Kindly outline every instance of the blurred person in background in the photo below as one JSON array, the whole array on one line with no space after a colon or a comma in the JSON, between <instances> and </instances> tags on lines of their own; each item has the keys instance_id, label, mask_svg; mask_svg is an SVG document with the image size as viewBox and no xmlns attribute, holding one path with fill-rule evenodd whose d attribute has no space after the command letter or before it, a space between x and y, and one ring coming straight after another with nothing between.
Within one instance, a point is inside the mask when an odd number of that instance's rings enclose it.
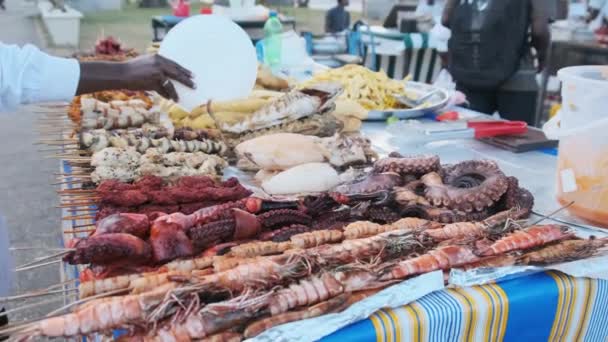
<instances>
[{"instance_id":1,"label":"blurred person in background","mask_svg":"<svg viewBox=\"0 0 608 342\"><path fill-rule=\"evenodd\" d=\"M448 44L448 69L456 81L457 89L465 93L472 109L483 113L492 114L497 111L503 117L510 120L521 120L533 125L538 89L536 73L544 68L550 37L547 0L447 0L442 20L443 25L451 29L451 37ZM536 69L532 55L532 46L536 52Z\"/></svg>"},{"instance_id":2,"label":"blurred person in background","mask_svg":"<svg viewBox=\"0 0 608 342\"><path fill-rule=\"evenodd\" d=\"M599 17L601 16L603 26L608 25L608 21L606 18L606 14L608 14L607 9L608 11L608 0L590 0L588 4L588 11L586 19L587 23L591 23Z\"/></svg>"},{"instance_id":3,"label":"blurred person in background","mask_svg":"<svg viewBox=\"0 0 608 342\"><path fill-rule=\"evenodd\" d=\"M338 33L348 29L350 25L350 15L346 8L349 4L349 0L337 0L337 6L329 10L326 15L325 24L325 33Z\"/></svg>"},{"instance_id":4,"label":"blurred person in background","mask_svg":"<svg viewBox=\"0 0 608 342\"><path fill-rule=\"evenodd\" d=\"M6 10L5 4L5 0L0 0L0 9L5 10Z\"/></svg>"},{"instance_id":5,"label":"blurred person in background","mask_svg":"<svg viewBox=\"0 0 608 342\"><path fill-rule=\"evenodd\" d=\"M0 113L16 109L19 104L59 101L71 101L75 95L104 90L120 89L156 91L162 96L169 99L177 99L177 94L173 84L168 80L173 79L189 87L194 87L191 73L174 62L159 55L146 55L124 62L80 62L75 59L61 58L48 55L32 45L21 47L14 45L7 45L0 43Z\"/></svg>"}]
</instances>

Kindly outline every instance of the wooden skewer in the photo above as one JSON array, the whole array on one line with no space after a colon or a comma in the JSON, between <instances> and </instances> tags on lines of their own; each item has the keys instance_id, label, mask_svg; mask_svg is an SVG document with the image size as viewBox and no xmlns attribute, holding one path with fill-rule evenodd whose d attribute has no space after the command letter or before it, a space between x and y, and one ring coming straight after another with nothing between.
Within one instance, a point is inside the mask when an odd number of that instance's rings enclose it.
<instances>
[{"instance_id":1,"label":"wooden skewer","mask_svg":"<svg viewBox=\"0 0 608 342\"><path fill-rule=\"evenodd\" d=\"M6 316L10 314L28 309L33 307L37 307L41 305L49 304L65 300L64 296L58 296L58 297L34 303L28 304L0 313L0 317ZM27 324L16 325L11 327L0 330L0 335L5 336L11 333L20 331L26 328Z\"/></svg>"},{"instance_id":2,"label":"wooden skewer","mask_svg":"<svg viewBox=\"0 0 608 342\"><path fill-rule=\"evenodd\" d=\"M60 259L56 259L58 260L55 260L43 263L33 265L25 267L16 268L14 271L16 272L20 272L28 270L51 265L58 263L60 263L63 261Z\"/></svg>"},{"instance_id":3,"label":"wooden skewer","mask_svg":"<svg viewBox=\"0 0 608 342\"><path fill-rule=\"evenodd\" d=\"M90 233L95 231L97 229L93 228L91 229L83 229L77 230L79 229L69 230L64 230L63 233L66 234L73 234L86 233Z\"/></svg>"},{"instance_id":4,"label":"wooden skewer","mask_svg":"<svg viewBox=\"0 0 608 342\"><path fill-rule=\"evenodd\" d=\"M85 182L81 180L75 180L73 181L65 181L53 183L50 184L54 186L56 185L73 184L82 184Z\"/></svg>"},{"instance_id":5,"label":"wooden skewer","mask_svg":"<svg viewBox=\"0 0 608 342\"><path fill-rule=\"evenodd\" d=\"M55 207L60 209L64 208L68 208L83 207L87 208L90 206L96 205L96 202L85 202L81 203L63 203L58 206ZM96 210L96 207L95 209L92 210Z\"/></svg>"},{"instance_id":6,"label":"wooden skewer","mask_svg":"<svg viewBox=\"0 0 608 342\"><path fill-rule=\"evenodd\" d=\"M71 227L75 229L80 228L91 227L95 227L95 224L83 224L79 225L74 225Z\"/></svg>"},{"instance_id":7,"label":"wooden skewer","mask_svg":"<svg viewBox=\"0 0 608 342\"><path fill-rule=\"evenodd\" d=\"M47 317L55 315L62 312L67 309L71 307L85 303L95 299L111 296L123 293L130 291L129 287L124 289L120 289L106 292L75 301L64 306L47 314Z\"/></svg>"},{"instance_id":8,"label":"wooden skewer","mask_svg":"<svg viewBox=\"0 0 608 342\"><path fill-rule=\"evenodd\" d=\"M10 247L9 250L12 251L38 250L53 251L65 251L65 248L49 248L37 246L35 247Z\"/></svg>"},{"instance_id":9,"label":"wooden skewer","mask_svg":"<svg viewBox=\"0 0 608 342\"><path fill-rule=\"evenodd\" d=\"M75 175L90 175L90 172L80 171L74 171L76 172L68 173L54 173L53 175L57 176L61 176L68 177Z\"/></svg>"},{"instance_id":10,"label":"wooden skewer","mask_svg":"<svg viewBox=\"0 0 608 342\"><path fill-rule=\"evenodd\" d=\"M56 177L58 181L59 180L74 179L90 179L91 177L91 175L83 174L74 174L76 175L66 176L60 176Z\"/></svg>"},{"instance_id":11,"label":"wooden skewer","mask_svg":"<svg viewBox=\"0 0 608 342\"><path fill-rule=\"evenodd\" d=\"M33 265L40 263L40 262L55 258L60 257L71 252L76 250L74 248L70 248L68 249L64 249L59 252L46 256L34 259L34 260L25 264L16 267L16 269L20 269Z\"/></svg>"},{"instance_id":12,"label":"wooden skewer","mask_svg":"<svg viewBox=\"0 0 608 342\"><path fill-rule=\"evenodd\" d=\"M0 302L6 302L23 299L39 297L57 294L65 293L74 292L78 291L78 288L69 289L51 290L53 291L45 290L41 290L14 296L0 297Z\"/></svg>"},{"instance_id":13,"label":"wooden skewer","mask_svg":"<svg viewBox=\"0 0 608 342\"><path fill-rule=\"evenodd\" d=\"M86 196L82 195L78 196L72 196L60 195L62 196L60 205L61 204L74 204L74 202L83 202L83 204L93 203L93 204L97 203L100 199L100 197L94 196Z\"/></svg>"},{"instance_id":14,"label":"wooden skewer","mask_svg":"<svg viewBox=\"0 0 608 342\"><path fill-rule=\"evenodd\" d=\"M65 200L61 202L61 205L88 205L86 204L94 203L96 199L100 199L98 197L92 198L94 197L69 197L71 198Z\"/></svg>"},{"instance_id":15,"label":"wooden skewer","mask_svg":"<svg viewBox=\"0 0 608 342\"><path fill-rule=\"evenodd\" d=\"M97 212L98 210L97 208L87 209L76 209L66 208L70 213L75 214L93 214Z\"/></svg>"},{"instance_id":16,"label":"wooden skewer","mask_svg":"<svg viewBox=\"0 0 608 342\"><path fill-rule=\"evenodd\" d=\"M53 152L72 151L79 151L80 149L80 147L76 146L70 146L62 145L63 147L48 148L44 149L39 149L38 152Z\"/></svg>"},{"instance_id":17,"label":"wooden skewer","mask_svg":"<svg viewBox=\"0 0 608 342\"><path fill-rule=\"evenodd\" d=\"M5 302L17 299L28 298L28 296L35 294L49 293L53 293L53 289L67 286L76 283L76 279L72 279L55 284L49 286L45 288L30 291L16 295L4 297L0 297L0 302ZM67 289L64 288L58 291L72 291L77 290L77 288Z\"/></svg>"},{"instance_id":18,"label":"wooden skewer","mask_svg":"<svg viewBox=\"0 0 608 342\"><path fill-rule=\"evenodd\" d=\"M97 191L94 189L65 189L61 190L57 190L58 193L65 194L77 194L75 195L81 194L94 193Z\"/></svg>"},{"instance_id":19,"label":"wooden skewer","mask_svg":"<svg viewBox=\"0 0 608 342\"><path fill-rule=\"evenodd\" d=\"M95 218L94 216L90 215L77 215L73 216L67 216L62 218L62 220L66 221L73 220L91 220Z\"/></svg>"}]
</instances>

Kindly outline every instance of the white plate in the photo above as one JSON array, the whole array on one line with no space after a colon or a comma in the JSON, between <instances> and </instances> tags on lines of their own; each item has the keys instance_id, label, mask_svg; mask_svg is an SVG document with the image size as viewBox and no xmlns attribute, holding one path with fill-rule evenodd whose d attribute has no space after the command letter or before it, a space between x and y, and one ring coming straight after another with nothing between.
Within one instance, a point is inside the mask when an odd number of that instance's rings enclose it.
<instances>
[{"instance_id":1,"label":"white plate","mask_svg":"<svg viewBox=\"0 0 608 342\"><path fill-rule=\"evenodd\" d=\"M423 96L434 90L439 90L436 94L431 97L428 102L428 106L424 108L414 109L399 109L373 110L369 111L367 120L385 120L392 116L395 116L401 119L410 119L424 116L425 114L438 111L445 107L448 102L450 97L448 92L446 90L427 84L419 82L409 81L406 86L407 92L411 93L416 96Z\"/></svg>"},{"instance_id":2,"label":"white plate","mask_svg":"<svg viewBox=\"0 0 608 342\"><path fill-rule=\"evenodd\" d=\"M188 111L210 100L227 100L247 97L254 87L257 71L257 59L255 49L247 33L231 20L223 16L215 15L197 15L184 20L170 30L162 42L158 54L173 60L193 72L196 89L191 89L173 80L179 99L178 104Z\"/></svg>"}]
</instances>

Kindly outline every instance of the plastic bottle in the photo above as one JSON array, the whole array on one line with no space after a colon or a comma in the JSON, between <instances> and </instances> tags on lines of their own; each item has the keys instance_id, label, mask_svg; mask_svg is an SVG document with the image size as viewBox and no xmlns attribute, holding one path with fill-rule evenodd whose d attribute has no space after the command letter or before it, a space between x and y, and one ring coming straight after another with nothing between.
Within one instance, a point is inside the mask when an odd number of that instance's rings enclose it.
<instances>
[{"instance_id":1,"label":"plastic bottle","mask_svg":"<svg viewBox=\"0 0 608 342\"><path fill-rule=\"evenodd\" d=\"M277 16L277 12L271 11L269 17L264 26L264 42L263 46L264 50L264 63L272 69L270 70L276 71L280 67L281 63L282 37L283 28L281 23Z\"/></svg>"}]
</instances>

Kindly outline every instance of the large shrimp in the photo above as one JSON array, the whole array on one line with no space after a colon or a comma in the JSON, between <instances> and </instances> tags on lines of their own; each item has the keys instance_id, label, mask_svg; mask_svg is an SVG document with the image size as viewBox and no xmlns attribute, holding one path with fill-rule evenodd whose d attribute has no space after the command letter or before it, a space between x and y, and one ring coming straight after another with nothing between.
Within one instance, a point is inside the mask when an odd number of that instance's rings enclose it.
<instances>
[{"instance_id":1,"label":"large shrimp","mask_svg":"<svg viewBox=\"0 0 608 342\"><path fill-rule=\"evenodd\" d=\"M215 258L213 264L213 268L214 272L222 272L227 270L232 269L240 265L249 264L259 261L262 257L243 258L223 256L219 256Z\"/></svg>"},{"instance_id":2,"label":"large shrimp","mask_svg":"<svg viewBox=\"0 0 608 342\"><path fill-rule=\"evenodd\" d=\"M193 259L175 260L163 266L170 271L189 271L201 269L204 269L211 266L214 262L214 258L209 256L202 256L204 257L192 258Z\"/></svg>"},{"instance_id":3,"label":"large shrimp","mask_svg":"<svg viewBox=\"0 0 608 342\"><path fill-rule=\"evenodd\" d=\"M426 230L425 234L429 236L436 241L443 241L457 239L473 239L491 236L500 236L511 231L516 226L508 222L522 216L521 210L515 209L500 212L480 222L459 222L445 225L443 228Z\"/></svg>"},{"instance_id":4,"label":"large shrimp","mask_svg":"<svg viewBox=\"0 0 608 342\"><path fill-rule=\"evenodd\" d=\"M478 252L479 255L484 256L489 256L501 254L516 250L524 250L542 246L548 243L569 238L575 236L572 232L568 230L568 227L557 225L536 225L520 231L517 231L507 236L488 246L483 247Z\"/></svg>"},{"instance_id":5,"label":"large shrimp","mask_svg":"<svg viewBox=\"0 0 608 342\"><path fill-rule=\"evenodd\" d=\"M455 239L478 238L484 236L486 226L481 222L459 222L446 225L443 228L426 230L424 233L430 237L435 241L443 241Z\"/></svg>"},{"instance_id":6,"label":"large shrimp","mask_svg":"<svg viewBox=\"0 0 608 342\"><path fill-rule=\"evenodd\" d=\"M248 258L267 255L278 254L292 248L291 242L278 242L280 243L269 241L257 241L248 243L236 246L231 249L229 255L241 258Z\"/></svg>"},{"instance_id":7,"label":"large shrimp","mask_svg":"<svg viewBox=\"0 0 608 342\"><path fill-rule=\"evenodd\" d=\"M469 270L479 268L495 268L502 267L511 266L516 264L518 260L517 256L512 254L505 254L501 255L483 258L476 262L471 263L458 267L465 270Z\"/></svg>"},{"instance_id":8,"label":"large shrimp","mask_svg":"<svg viewBox=\"0 0 608 342\"><path fill-rule=\"evenodd\" d=\"M295 321L316 317L339 310L347 301L350 297L350 294L345 293L329 300L299 311L288 312L277 315L264 318L249 325L245 330L243 334L245 338L252 338L269 329L279 325Z\"/></svg>"},{"instance_id":9,"label":"large shrimp","mask_svg":"<svg viewBox=\"0 0 608 342\"><path fill-rule=\"evenodd\" d=\"M131 281L129 288L131 289L131 293L135 294L142 293L150 291L159 286L172 282L172 278L190 277L192 273L191 271L170 271L166 272L162 272L152 273L143 277L138 278Z\"/></svg>"},{"instance_id":10,"label":"large shrimp","mask_svg":"<svg viewBox=\"0 0 608 342\"><path fill-rule=\"evenodd\" d=\"M72 313L44 319L40 321L24 325L23 329L17 334L29 337L36 336L59 337L70 337L86 335L97 332L105 331L123 326L128 323L142 321L151 309L160 304L167 294L176 288L174 284L167 284L143 294L112 297L94 300Z\"/></svg>"},{"instance_id":11,"label":"large shrimp","mask_svg":"<svg viewBox=\"0 0 608 342\"><path fill-rule=\"evenodd\" d=\"M132 281L146 276L151 273L140 273L136 274L124 275L113 277L101 279L95 279L90 281L82 282L78 285L79 296L81 299L93 296L99 294L103 293L117 290L122 289L128 289L131 285Z\"/></svg>"},{"instance_id":12,"label":"large shrimp","mask_svg":"<svg viewBox=\"0 0 608 342\"><path fill-rule=\"evenodd\" d=\"M475 255L469 247L463 246L446 246L432 250L425 254L420 256L404 260L399 262L395 265L385 268L384 275L380 278L381 280L402 279L411 276L431 272L437 270L445 270L478 261L479 257Z\"/></svg>"},{"instance_id":13,"label":"large shrimp","mask_svg":"<svg viewBox=\"0 0 608 342\"><path fill-rule=\"evenodd\" d=\"M329 273L325 273L320 276L314 276L310 278L302 280L299 283L293 284L286 288L277 291L270 300L268 306L270 314L274 316L288 311L291 309L302 306L307 306L327 300L343 293L344 287L334 276Z\"/></svg>"},{"instance_id":14,"label":"large shrimp","mask_svg":"<svg viewBox=\"0 0 608 342\"><path fill-rule=\"evenodd\" d=\"M291 237L291 242L292 246L296 248L305 249L331 243L339 242L343 240L344 236L342 232L338 230L321 230L297 235Z\"/></svg>"},{"instance_id":15,"label":"large shrimp","mask_svg":"<svg viewBox=\"0 0 608 342\"><path fill-rule=\"evenodd\" d=\"M548 246L538 250L527 253L521 256L518 261L523 264L544 265L557 263L576 260L590 257L597 254L601 248L606 246L608 243L608 239L602 239L590 238L592 239L570 240L563 241L555 245Z\"/></svg>"},{"instance_id":16,"label":"large shrimp","mask_svg":"<svg viewBox=\"0 0 608 342\"><path fill-rule=\"evenodd\" d=\"M144 338L143 341L152 341L156 342L173 341L185 341L198 340L209 338L229 337L220 333L235 326L244 324L251 320L255 315L246 310L236 310L221 315L217 315L206 312L195 312L188 315L182 322L170 324L156 331L156 336L152 337ZM210 340L211 341L225 341L220 339ZM230 335L231 338L235 336Z\"/></svg>"},{"instance_id":17,"label":"large shrimp","mask_svg":"<svg viewBox=\"0 0 608 342\"><path fill-rule=\"evenodd\" d=\"M247 288L266 288L285 280L297 278L305 276L310 273L310 265L305 259L296 255L291 256L279 256L275 258L261 258L254 263L247 263L225 271L208 275L201 277L196 277L196 271L192 274L197 285L206 285L235 292L239 292Z\"/></svg>"},{"instance_id":18,"label":"large shrimp","mask_svg":"<svg viewBox=\"0 0 608 342\"><path fill-rule=\"evenodd\" d=\"M346 239L350 240L363 238L379 234L386 231L387 226L367 221L358 221L347 225L344 229L344 235Z\"/></svg>"}]
</instances>

